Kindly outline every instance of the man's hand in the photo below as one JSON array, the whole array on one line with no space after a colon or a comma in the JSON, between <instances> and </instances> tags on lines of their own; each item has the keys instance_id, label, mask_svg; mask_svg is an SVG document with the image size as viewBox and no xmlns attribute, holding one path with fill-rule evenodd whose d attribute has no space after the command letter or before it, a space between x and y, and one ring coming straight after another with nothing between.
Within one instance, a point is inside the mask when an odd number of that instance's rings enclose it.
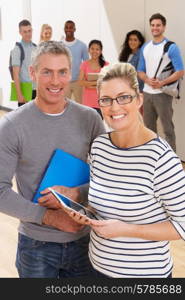
<instances>
[{"instance_id":1,"label":"man's hand","mask_svg":"<svg viewBox=\"0 0 185 300\"><path fill-rule=\"evenodd\" d=\"M159 78L153 79L155 78L148 78L145 80L145 84L146 83L154 89L160 89L164 84L164 82L163 81L158 79Z\"/></svg>"},{"instance_id":2,"label":"man's hand","mask_svg":"<svg viewBox=\"0 0 185 300\"><path fill-rule=\"evenodd\" d=\"M145 83L149 85L150 87L154 88L154 87L156 83L156 79L152 78L147 78L145 81Z\"/></svg>"},{"instance_id":3,"label":"man's hand","mask_svg":"<svg viewBox=\"0 0 185 300\"><path fill-rule=\"evenodd\" d=\"M61 209L47 209L44 215L42 222L42 224L51 226L56 228L65 232L69 232L73 233L77 232L83 228L84 226L77 223L78 222L73 221L71 217L69 217L67 213Z\"/></svg>"},{"instance_id":4,"label":"man's hand","mask_svg":"<svg viewBox=\"0 0 185 300\"><path fill-rule=\"evenodd\" d=\"M158 89L162 88L162 87L164 84L162 80L156 79L154 83L153 82L153 87L154 89Z\"/></svg>"},{"instance_id":5,"label":"man's hand","mask_svg":"<svg viewBox=\"0 0 185 300\"><path fill-rule=\"evenodd\" d=\"M42 206L49 208L56 209L62 208L61 207L61 205L54 196L49 190L50 189L46 189L40 192L43 194L43 197L40 197L38 200L39 205ZM75 187L76 188L71 188L63 186L53 186L52 189L60 193L65 195L65 196L70 198L75 201L78 202L80 201L80 189Z\"/></svg>"},{"instance_id":6,"label":"man's hand","mask_svg":"<svg viewBox=\"0 0 185 300\"><path fill-rule=\"evenodd\" d=\"M23 95L21 94L19 95L18 96L18 102L21 103L26 103L26 100L25 100Z\"/></svg>"}]
</instances>

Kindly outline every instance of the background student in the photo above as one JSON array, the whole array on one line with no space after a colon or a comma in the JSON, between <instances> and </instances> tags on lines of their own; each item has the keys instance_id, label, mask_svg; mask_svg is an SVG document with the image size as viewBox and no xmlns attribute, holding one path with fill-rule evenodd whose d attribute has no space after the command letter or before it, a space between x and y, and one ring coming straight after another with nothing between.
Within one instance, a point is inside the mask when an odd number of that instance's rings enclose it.
<instances>
[{"instance_id":1,"label":"background student","mask_svg":"<svg viewBox=\"0 0 185 300\"><path fill-rule=\"evenodd\" d=\"M52 36L52 27L48 24L43 24L41 28L40 37L40 42L47 41L51 40Z\"/></svg>"},{"instance_id":2,"label":"background student","mask_svg":"<svg viewBox=\"0 0 185 300\"><path fill-rule=\"evenodd\" d=\"M93 80L88 79L89 72L90 73L95 73L99 74L100 70L106 65L109 63L105 61L105 60L102 52L103 48L102 42L99 40L91 40L88 47L89 51L90 59L87 60L82 63L80 67L79 82L79 84L83 87L82 98L82 104L86 105L95 109L101 114L98 103L98 97L96 89L97 79Z\"/></svg>"},{"instance_id":3,"label":"background student","mask_svg":"<svg viewBox=\"0 0 185 300\"><path fill-rule=\"evenodd\" d=\"M26 103L26 100L23 95L21 89L21 82L32 82L32 81L29 74L29 68L31 61L31 55L36 46L32 41L32 28L31 23L27 20L22 20L19 24L19 32L22 38L21 43L22 48L24 52L24 58L22 62L21 61L21 52L20 47L16 45L12 51L11 52L11 57L13 69L13 77L17 94L18 100L18 106L21 106ZM35 86L33 82L33 86L32 99L34 99L36 95Z\"/></svg>"},{"instance_id":4,"label":"background student","mask_svg":"<svg viewBox=\"0 0 185 300\"><path fill-rule=\"evenodd\" d=\"M165 138L175 152L176 150L176 139L173 121L173 109L172 105L173 97L165 93L161 89L162 87L179 79L184 75L184 70L183 61L178 47L175 43L170 46L163 62L163 66L167 66L171 62L175 71L175 72L163 80L161 80L158 78L154 78L161 58L163 53L164 46L168 40L164 35L166 27L166 17L158 13L151 16L149 22L152 36L152 40L144 45L141 52L140 59L138 67L138 74L141 80L145 83L143 91L144 102L143 106L144 114L144 121L147 127L157 133L157 119L159 118L161 122L165 136Z\"/></svg>"},{"instance_id":5,"label":"background student","mask_svg":"<svg viewBox=\"0 0 185 300\"><path fill-rule=\"evenodd\" d=\"M72 57L72 77L70 83L66 92L66 96L71 99L72 97L77 103L82 103L82 89L78 82L78 78L80 69L80 65L81 63L89 58L88 53L87 47L85 43L75 37L76 26L74 22L71 20L67 20L69 21L66 21L64 26L65 38L61 40L64 42L64 43L69 49L71 53Z\"/></svg>"},{"instance_id":6,"label":"background student","mask_svg":"<svg viewBox=\"0 0 185 300\"><path fill-rule=\"evenodd\" d=\"M145 41L145 39L141 32L137 30L133 30L129 32L128 32L124 41L122 45L122 47L121 51L119 55L119 61L122 62L128 62L132 64L136 69L137 70L138 65L139 61L140 53L141 48ZM144 83L143 82L140 78L139 81L139 88L141 93L143 90Z\"/></svg>"}]
</instances>

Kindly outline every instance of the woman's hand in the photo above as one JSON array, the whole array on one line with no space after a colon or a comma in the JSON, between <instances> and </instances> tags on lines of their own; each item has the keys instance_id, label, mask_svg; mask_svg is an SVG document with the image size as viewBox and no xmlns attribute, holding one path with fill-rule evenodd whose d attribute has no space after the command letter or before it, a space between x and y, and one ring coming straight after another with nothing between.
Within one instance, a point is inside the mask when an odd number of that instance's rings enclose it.
<instances>
[{"instance_id":1,"label":"woman's hand","mask_svg":"<svg viewBox=\"0 0 185 300\"><path fill-rule=\"evenodd\" d=\"M90 225L90 220L87 216L80 214L82 213L75 212L69 209L64 208L65 211L71 219L79 224L84 225Z\"/></svg>"},{"instance_id":2,"label":"woman's hand","mask_svg":"<svg viewBox=\"0 0 185 300\"><path fill-rule=\"evenodd\" d=\"M97 85L97 80L89 81L87 79L85 74L83 70L80 70L80 71L78 79L78 84L83 87L91 89L95 89Z\"/></svg>"},{"instance_id":3,"label":"woman's hand","mask_svg":"<svg viewBox=\"0 0 185 300\"><path fill-rule=\"evenodd\" d=\"M97 81L87 81L87 86L86 87L91 89L95 89L97 85Z\"/></svg>"},{"instance_id":4,"label":"woman's hand","mask_svg":"<svg viewBox=\"0 0 185 300\"><path fill-rule=\"evenodd\" d=\"M133 224L113 219L108 219L110 220L90 220L90 225L95 232L101 237L107 239L119 237L126 237L137 238L145 240L153 240L158 241L165 240L163 241L172 240L177 240L181 238L180 234L177 232L175 228L170 221L160 222L162 223L142 224Z\"/></svg>"},{"instance_id":5,"label":"woman's hand","mask_svg":"<svg viewBox=\"0 0 185 300\"><path fill-rule=\"evenodd\" d=\"M110 220L90 220L90 225L93 230L101 237L106 238L104 239L114 238L118 237L123 236L123 228L125 225L125 229L126 231L126 227L130 225L128 224L118 220L112 219L108 219Z\"/></svg>"}]
</instances>

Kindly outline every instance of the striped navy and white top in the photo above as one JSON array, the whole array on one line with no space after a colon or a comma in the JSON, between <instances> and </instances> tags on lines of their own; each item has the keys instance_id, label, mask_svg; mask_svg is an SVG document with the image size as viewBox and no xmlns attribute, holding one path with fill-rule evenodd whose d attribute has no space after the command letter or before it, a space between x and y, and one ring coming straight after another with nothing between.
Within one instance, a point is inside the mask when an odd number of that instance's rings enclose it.
<instances>
[{"instance_id":1,"label":"striped navy and white top","mask_svg":"<svg viewBox=\"0 0 185 300\"><path fill-rule=\"evenodd\" d=\"M185 174L180 161L166 141L159 137L137 147L125 148L119 148L112 144L108 134L104 134L95 139L92 146L91 155L91 177L89 195L89 204L94 207L102 217L109 219L118 219L128 223L137 224L149 224L163 222L169 219L184 240L185 238ZM169 249L169 244L168 240L162 241L145 240L137 238L120 237L108 239L105 239L99 236L93 231L91 231L91 239L89 249L89 256L94 268L108 276L113 277L167 277L172 271L172 260Z\"/></svg>"}]
</instances>

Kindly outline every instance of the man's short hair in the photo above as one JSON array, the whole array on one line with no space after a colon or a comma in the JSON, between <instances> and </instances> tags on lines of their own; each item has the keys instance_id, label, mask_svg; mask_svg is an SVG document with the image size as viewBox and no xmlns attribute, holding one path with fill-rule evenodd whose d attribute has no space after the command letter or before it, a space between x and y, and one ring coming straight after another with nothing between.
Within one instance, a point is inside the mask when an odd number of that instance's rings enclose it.
<instances>
[{"instance_id":1,"label":"man's short hair","mask_svg":"<svg viewBox=\"0 0 185 300\"><path fill-rule=\"evenodd\" d=\"M65 23L65 24L69 23L73 24L74 28L75 26L75 22L71 20L67 20Z\"/></svg>"},{"instance_id":2,"label":"man's short hair","mask_svg":"<svg viewBox=\"0 0 185 300\"><path fill-rule=\"evenodd\" d=\"M25 26L31 26L31 25L30 21L29 21L25 19L19 22L19 30L20 28L20 27Z\"/></svg>"},{"instance_id":3,"label":"man's short hair","mask_svg":"<svg viewBox=\"0 0 185 300\"><path fill-rule=\"evenodd\" d=\"M166 26L166 18L162 15L159 13L155 13L157 14L153 14L150 18L149 21L150 25L152 21L156 19L160 19L163 25Z\"/></svg>"},{"instance_id":4,"label":"man's short hair","mask_svg":"<svg viewBox=\"0 0 185 300\"><path fill-rule=\"evenodd\" d=\"M32 53L31 62L32 66L36 68L37 68L38 64L38 59L41 55L46 54L61 55L61 54L66 56L69 62L70 70L71 68L72 62L72 58L70 50L68 49L62 41L44 41L46 42L41 42L35 49Z\"/></svg>"}]
</instances>

